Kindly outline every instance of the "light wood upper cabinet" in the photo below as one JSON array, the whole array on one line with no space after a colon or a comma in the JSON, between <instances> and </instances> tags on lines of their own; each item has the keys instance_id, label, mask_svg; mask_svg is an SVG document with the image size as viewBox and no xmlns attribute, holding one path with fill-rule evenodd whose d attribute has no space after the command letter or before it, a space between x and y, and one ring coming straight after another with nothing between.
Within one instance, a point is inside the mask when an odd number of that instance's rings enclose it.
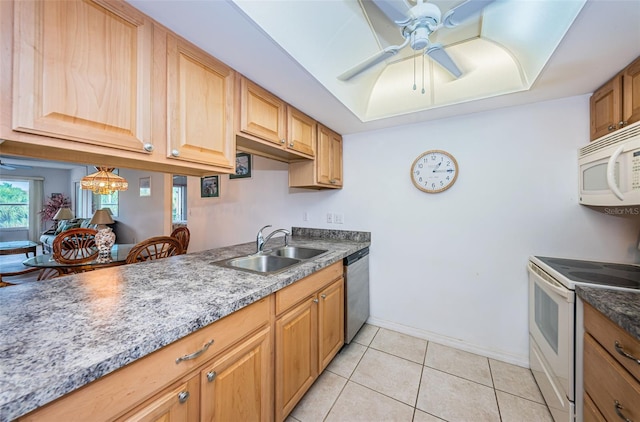
<instances>
[{"instance_id":1,"label":"light wood upper cabinet","mask_svg":"<svg viewBox=\"0 0 640 422\"><path fill-rule=\"evenodd\" d=\"M287 119L288 129L287 136L288 148L309 156L314 156L315 152L314 152L316 141L316 130L317 122L298 110L290 106L287 106Z\"/></svg>"},{"instance_id":2,"label":"light wood upper cabinet","mask_svg":"<svg viewBox=\"0 0 640 422\"><path fill-rule=\"evenodd\" d=\"M593 93L590 99L590 139L593 140L640 120L640 58L638 58L617 75Z\"/></svg>"},{"instance_id":3,"label":"light wood upper cabinet","mask_svg":"<svg viewBox=\"0 0 640 422\"><path fill-rule=\"evenodd\" d=\"M99 1L19 1L14 4L13 130L144 153L144 144L151 144L151 98L152 21L124 2Z\"/></svg>"},{"instance_id":4,"label":"light wood upper cabinet","mask_svg":"<svg viewBox=\"0 0 640 422\"><path fill-rule=\"evenodd\" d=\"M298 161L289 164L289 187L296 187L320 189L327 188L341 188L343 185L343 160L342 153L343 149L342 138L339 134L318 123L317 134L317 152L315 160L311 161Z\"/></svg>"},{"instance_id":5,"label":"light wood upper cabinet","mask_svg":"<svg viewBox=\"0 0 640 422\"><path fill-rule=\"evenodd\" d=\"M315 157L316 131L317 124L315 120L306 115L246 78L240 76L238 86L238 96L239 100L237 124L238 136L238 145L241 149L269 157L286 161L303 158L311 158Z\"/></svg>"},{"instance_id":6,"label":"light wood upper cabinet","mask_svg":"<svg viewBox=\"0 0 640 422\"><path fill-rule=\"evenodd\" d=\"M281 100L259 86L250 81L242 77L240 79L240 111L239 115L240 123L239 131L246 134L254 136L278 146L286 144L286 104Z\"/></svg>"},{"instance_id":7,"label":"light wood upper cabinet","mask_svg":"<svg viewBox=\"0 0 640 422\"><path fill-rule=\"evenodd\" d=\"M231 169L235 167L235 136L233 124L235 71L191 44L171 34L167 34L167 97L168 157L193 162L198 162Z\"/></svg>"}]
</instances>

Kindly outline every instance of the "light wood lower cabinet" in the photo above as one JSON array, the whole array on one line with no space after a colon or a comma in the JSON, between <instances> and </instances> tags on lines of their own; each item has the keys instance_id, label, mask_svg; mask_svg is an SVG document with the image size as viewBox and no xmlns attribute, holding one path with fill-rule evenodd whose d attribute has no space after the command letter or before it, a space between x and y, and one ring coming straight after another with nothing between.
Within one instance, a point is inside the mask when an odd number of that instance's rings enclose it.
<instances>
[{"instance_id":1,"label":"light wood lower cabinet","mask_svg":"<svg viewBox=\"0 0 640 422\"><path fill-rule=\"evenodd\" d=\"M222 422L229 421L269 421L273 419L272 370L271 333L270 328L265 328L220 357L215 359L200 372L201 420Z\"/></svg>"},{"instance_id":2,"label":"light wood lower cabinet","mask_svg":"<svg viewBox=\"0 0 640 422\"><path fill-rule=\"evenodd\" d=\"M342 263L340 262L276 293L276 307L277 317L275 327L275 349L276 353L275 376L275 421L283 421L344 344L344 281L342 277Z\"/></svg>"},{"instance_id":3,"label":"light wood lower cabinet","mask_svg":"<svg viewBox=\"0 0 640 422\"><path fill-rule=\"evenodd\" d=\"M123 417L118 419L119 422L154 422L158 421L167 422L173 422L194 421L198 420L198 376L193 376L187 380L179 383L157 394L145 403Z\"/></svg>"},{"instance_id":4,"label":"light wood lower cabinet","mask_svg":"<svg viewBox=\"0 0 640 422\"><path fill-rule=\"evenodd\" d=\"M584 408L585 420L602 420L601 417L608 421L625 420L640 420L640 366L637 361L640 357L640 342L622 329L590 305L584 304L584 313L585 332L584 339L584 382L585 396L589 396L589 401L585 400Z\"/></svg>"},{"instance_id":5,"label":"light wood lower cabinet","mask_svg":"<svg viewBox=\"0 0 640 422\"><path fill-rule=\"evenodd\" d=\"M64 420L172 422L177 421L264 421L283 420L342 347L344 339L344 289L343 268L341 260L279 291L165 347L22 417L18 421L56 422Z\"/></svg>"}]
</instances>

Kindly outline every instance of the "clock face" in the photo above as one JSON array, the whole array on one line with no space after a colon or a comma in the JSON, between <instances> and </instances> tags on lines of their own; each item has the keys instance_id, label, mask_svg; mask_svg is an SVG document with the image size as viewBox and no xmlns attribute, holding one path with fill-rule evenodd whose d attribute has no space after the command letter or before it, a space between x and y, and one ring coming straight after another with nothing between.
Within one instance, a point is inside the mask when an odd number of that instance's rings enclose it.
<instances>
[{"instance_id":1,"label":"clock face","mask_svg":"<svg viewBox=\"0 0 640 422\"><path fill-rule=\"evenodd\" d=\"M415 159L411 168L411 176L413 184L419 189L428 193L436 193L441 192L451 187L456 181L458 174L458 166L457 162L453 156L445 151L437 150L432 150L423 153Z\"/></svg>"}]
</instances>

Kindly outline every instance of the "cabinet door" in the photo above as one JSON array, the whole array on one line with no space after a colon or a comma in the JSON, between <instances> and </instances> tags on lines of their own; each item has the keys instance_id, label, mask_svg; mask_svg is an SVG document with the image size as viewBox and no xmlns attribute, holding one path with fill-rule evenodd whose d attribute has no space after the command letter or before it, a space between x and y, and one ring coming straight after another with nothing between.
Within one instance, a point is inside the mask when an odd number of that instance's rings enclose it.
<instances>
[{"instance_id":1,"label":"cabinet door","mask_svg":"<svg viewBox=\"0 0 640 422\"><path fill-rule=\"evenodd\" d=\"M308 116L292 107L288 106L287 109L287 119L288 123L287 138L287 147L293 150L307 155L311 157L315 156L315 151L317 127L317 122Z\"/></svg>"},{"instance_id":2,"label":"cabinet door","mask_svg":"<svg viewBox=\"0 0 640 422\"><path fill-rule=\"evenodd\" d=\"M317 170L317 177L318 183L328 185L339 186L343 186L342 173L342 136L319 124L318 129L318 139Z\"/></svg>"},{"instance_id":3,"label":"cabinet door","mask_svg":"<svg viewBox=\"0 0 640 422\"><path fill-rule=\"evenodd\" d=\"M284 102L267 91L243 77L240 83L240 131L252 135L269 142L281 146L285 143L286 131L286 106Z\"/></svg>"},{"instance_id":4,"label":"cabinet door","mask_svg":"<svg viewBox=\"0 0 640 422\"><path fill-rule=\"evenodd\" d=\"M15 51L13 79L13 130L128 150L144 152L143 145L151 143L151 42L152 34L151 21L135 9L121 1L15 1Z\"/></svg>"},{"instance_id":5,"label":"cabinet door","mask_svg":"<svg viewBox=\"0 0 640 422\"><path fill-rule=\"evenodd\" d=\"M187 381L173 387L167 389L159 393L149 400L122 418L118 419L119 421L134 422L175 422L198 421L198 377L194 376Z\"/></svg>"},{"instance_id":6,"label":"cabinet door","mask_svg":"<svg viewBox=\"0 0 640 422\"><path fill-rule=\"evenodd\" d=\"M320 373L325 369L344 344L344 281L342 277L319 293L319 309L318 313L319 323L318 327L319 349L319 357Z\"/></svg>"},{"instance_id":7,"label":"cabinet door","mask_svg":"<svg viewBox=\"0 0 640 422\"><path fill-rule=\"evenodd\" d=\"M183 40L168 34L167 43L168 135L169 149L167 157L234 169L235 164L235 137L233 122L235 71Z\"/></svg>"},{"instance_id":8,"label":"cabinet door","mask_svg":"<svg viewBox=\"0 0 640 422\"><path fill-rule=\"evenodd\" d=\"M276 348L275 410L276 420L283 420L288 415L315 380L318 374L318 344L317 311L318 305L316 295L308 298L276 320Z\"/></svg>"},{"instance_id":9,"label":"cabinet door","mask_svg":"<svg viewBox=\"0 0 640 422\"><path fill-rule=\"evenodd\" d=\"M622 114L622 76L618 75L594 92L590 99L590 139L594 140L611 132L617 129L618 122L620 121Z\"/></svg>"},{"instance_id":10,"label":"cabinet door","mask_svg":"<svg viewBox=\"0 0 640 422\"><path fill-rule=\"evenodd\" d=\"M267 327L216 359L201 372L201 420L208 421L268 421L273 419L272 379L271 342L271 330Z\"/></svg>"},{"instance_id":11,"label":"cabinet door","mask_svg":"<svg viewBox=\"0 0 640 422\"><path fill-rule=\"evenodd\" d=\"M623 76L623 120L626 125L640 121L640 58L638 58L625 69Z\"/></svg>"}]
</instances>

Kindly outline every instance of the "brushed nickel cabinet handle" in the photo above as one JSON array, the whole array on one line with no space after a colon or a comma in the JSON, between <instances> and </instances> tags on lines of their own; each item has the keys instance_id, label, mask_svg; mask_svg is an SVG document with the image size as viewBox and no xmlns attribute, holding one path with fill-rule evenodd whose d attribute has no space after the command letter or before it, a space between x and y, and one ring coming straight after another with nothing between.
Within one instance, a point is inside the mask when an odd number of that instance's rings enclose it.
<instances>
[{"instance_id":1,"label":"brushed nickel cabinet handle","mask_svg":"<svg viewBox=\"0 0 640 422\"><path fill-rule=\"evenodd\" d=\"M638 364L640 364L640 359L639 359L632 355L626 352L617 340L616 340L614 344L615 349L617 353L624 357L634 361Z\"/></svg>"},{"instance_id":2,"label":"brushed nickel cabinet handle","mask_svg":"<svg viewBox=\"0 0 640 422\"><path fill-rule=\"evenodd\" d=\"M145 143L143 147L144 150L148 152L152 152L154 148L154 146L150 143Z\"/></svg>"},{"instance_id":3,"label":"brushed nickel cabinet handle","mask_svg":"<svg viewBox=\"0 0 640 422\"><path fill-rule=\"evenodd\" d=\"M175 149L174 148L171 152L171 155L175 157L178 157L180 154L179 150Z\"/></svg>"},{"instance_id":4,"label":"brushed nickel cabinet handle","mask_svg":"<svg viewBox=\"0 0 640 422\"><path fill-rule=\"evenodd\" d=\"M179 402L182 404L186 402L188 399L190 395L191 394L187 391L183 391L178 394L178 396Z\"/></svg>"},{"instance_id":5,"label":"brushed nickel cabinet handle","mask_svg":"<svg viewBox=\"0 0 640 422\"><path fill-rule=\"evenodd\" d=\"M627 125L629 123L626 121L621 121L618 123L618 127L621 128Z\"/></svg>"},{"instance_id":6,"label":"brushed nickel cabinet handle","mask_svg":"<svg viewBox=\"0 0 640 422\"><path fill-rule=\"evenodd\" d=\"M284 144L282 145L286 144L286 140L285 139L282 139L280 140L281 144Z\"/></svg>"},{"instance_id":7,"label":"brushed nickel cabinet handle","mask_svg":"<svg viewBox=\"0 0 640 422\"><path fill-rule=\"evenodd\" d=\"M183 361L191 360L196 358L203 354L214 342L213 338L212 340L203 345L203 347L199 350L193 353L182 356L176 359L176 364L178 364Z\"/></svg>"},{"instance_id":8,"label":"brushed nickel cabinet handle","mask_svg":"<svg viewBox=\"0 0 640 422\"><path fill-rule=\"evenodd\" d=\"M336 184L337 183L336 179L331 179L330 182L332 184Z\"/></svg>"},{"instance_id":9,"label":"brushed nickel cabinet handle","mask_svg":"<svg viewBox=\"0 0 640 422\"><path fill-rule=\"evenodd\" d=\"M318 302L319 304L319 300L316 298L312 300L314 301L313 302L317 304Z\"/></svg>"},{"instance_id":10,"label":"brushed nickel cabinet handle","mask_svg":"<svg viewBox=\"0 0 640 422\"><path fill-rule=\"evenodd\" d=\"M625 409L624 408L616 399L615 402L614 408L615 412L619 417L622 420L626 422L633 422L633 421L627 418L621 411Z\"/></svg>"},{"instance_id":11,"label":"brushed nickel cabinet handle","mask_svg":"<svg viewBox=\"0 0 640 422\"><path fill-rule=\"evenodd\" d=\"M321 298L326 299L326 294L322 294L321 297Z\"/></svg>"},{"instance_id":12,"label":"brushed nickel cabinet handle","mask_svg":"<svg viewBox=\"0 0 640 422\"><path fill-rule=\"evenodd\" d=\"M217 376L217 373L215 371L211 371L206 374L208 382L213 382Z\"/></svg>"},{"instance_id":13,"label":"brushed nickel cabinet handle","mask_svg":"<svg viewBox=\"0 0 640 422\"><path fill-rule=\"evenodd\" d=\"M616 129L616 125L614 124L612 124L608 126L608 130L611 131L615 130Z\"/></svg>"},{"instance_id":14,"label":"brushed nickel cabinet handle","mask_svg":"<svg viewBox=\"0 0 640 422\"><path fill-rule=\"evenodd\" d=\"M294 142L290 142L289 145L289 147L294 147Z\"/></svg>"}]
</instances>

